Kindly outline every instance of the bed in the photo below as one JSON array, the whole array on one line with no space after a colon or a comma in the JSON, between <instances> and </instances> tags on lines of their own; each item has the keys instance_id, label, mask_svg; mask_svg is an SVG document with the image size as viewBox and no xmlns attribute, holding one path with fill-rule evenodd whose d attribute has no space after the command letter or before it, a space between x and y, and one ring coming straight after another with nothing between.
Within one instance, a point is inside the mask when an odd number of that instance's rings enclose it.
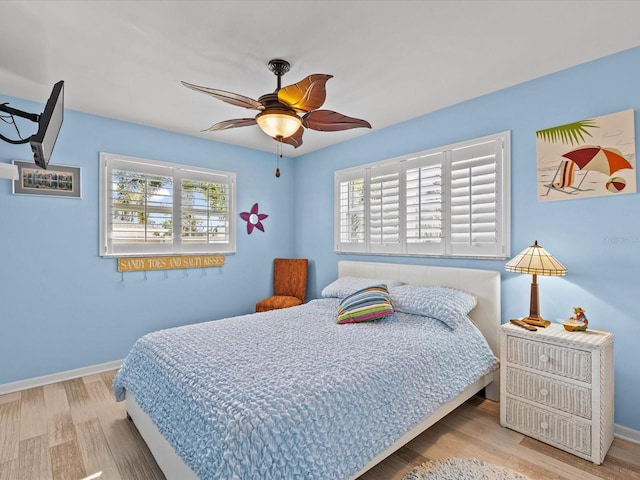
<instances>
[{"instance_id":1,"label":"bed","mask_svg":"<svg viewBox=\"0 0 640 480\"><path fill-rule=\"evenodd\" d=\"M398 311L378 321L338 325L335 320L342 297L324 296L299 307L242 316L154 332L138 340L113 381L116 399L126 401L127 411L168 480L270 478L355 479L484 388L487 398L498 400L498 364L500 313L500 275L498 271L351 261L339 261L338 280L357 279L377 280L389 285L391 299L405 287L393 285L429 285L447 287L472 294L477 303L455 330L434 318ZM445 374L429 372L439 362Z\"/></svg>"}]
</instances>

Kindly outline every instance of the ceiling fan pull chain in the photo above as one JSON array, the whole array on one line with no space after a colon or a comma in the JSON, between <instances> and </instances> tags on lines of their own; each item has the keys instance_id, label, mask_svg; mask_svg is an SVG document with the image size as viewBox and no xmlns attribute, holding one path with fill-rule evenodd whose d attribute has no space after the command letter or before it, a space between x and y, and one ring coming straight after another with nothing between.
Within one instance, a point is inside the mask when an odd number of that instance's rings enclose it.
<instances>
[{"instance_id":1,"label":"ceiling fan pull chain","mask_svg":"<svg viewBox=\"0 0 640 480\"><path fill-rule=\"evenodd\" d=\"M277 166L276 170L275 175L278 179L280 177L279 160L282 156L282 139L281 137L277 139L276 148Z\"/></svg>"}]
</instances>

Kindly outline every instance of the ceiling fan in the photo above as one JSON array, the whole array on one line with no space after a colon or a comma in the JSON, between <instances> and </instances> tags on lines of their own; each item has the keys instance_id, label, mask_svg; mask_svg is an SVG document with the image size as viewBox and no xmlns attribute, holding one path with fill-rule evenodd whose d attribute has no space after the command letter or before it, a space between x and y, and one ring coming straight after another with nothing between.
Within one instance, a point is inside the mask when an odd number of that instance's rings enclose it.
<instances>
[{"instance_id":1,"label":"ceiling fan","mask_svg":"<svg viewBox=\"0 0 640 480\"><path fill-rule=\"evenodd\" d=\"M203 92L227 103L249 109L261 111L253 118L244 118L222 121L203 131L217 131L257 124L265 133L280 142L286 143L296 148L302 145L304 128L320 131L338 131L361 127L372 128L368 121L350 117L331 110L317 110L324 104L326 97L325 84L333 75L321 74L313 74L294 84L281 88L281 77L290 70L290 63L281 59L271 59L268 64L269 68L277 77L277 89L272 93L264 94L257 100L235 93L195 85L182 81L183 85L196 91Z\"/></svg>"}]
</instances>

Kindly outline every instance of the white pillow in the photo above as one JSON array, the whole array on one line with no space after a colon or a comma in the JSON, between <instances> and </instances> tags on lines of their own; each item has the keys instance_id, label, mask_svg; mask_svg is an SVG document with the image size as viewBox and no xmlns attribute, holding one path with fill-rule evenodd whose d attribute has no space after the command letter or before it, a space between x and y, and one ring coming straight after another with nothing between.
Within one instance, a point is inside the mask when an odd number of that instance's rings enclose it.
<instances>
[{"instance_id":1,"label":"white pillow","mask_svg":"<svg viewBox=\"0 0 640 480\"><path fill-rule=\"evenodd\" d=\"M321 293L322 297L329 298L333 297L342 299L362 289L373 286L382 284L388 287L402 285L402 282L395 280L385 280L343 276L345 277L340 277L325 287Z\"/></svg>"},{"instance_id":2,"label":"white pillow","mask_svg":"<svg viewBox=\"0 0 640 480\"><path fill-rule=\"evenodd\" d=\"M439 320L453 329L466 320L468 315L478 302L476 296L468 292L444 286L414 285L402 285L389 288L391 302L395 311L434 318Z\"/></svg>"}]
</instances>

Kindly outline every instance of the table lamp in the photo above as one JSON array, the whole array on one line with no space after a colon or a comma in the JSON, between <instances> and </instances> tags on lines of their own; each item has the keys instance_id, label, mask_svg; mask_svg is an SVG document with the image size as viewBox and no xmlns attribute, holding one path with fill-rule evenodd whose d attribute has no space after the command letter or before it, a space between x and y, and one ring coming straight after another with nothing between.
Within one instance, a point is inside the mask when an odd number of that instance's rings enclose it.
<instances>
[{"instance_id":1,"label":"table lamp","mask_svg":"<svg viewBox=\"0 0 640 480\"><path fill-rule=\"evenodd\" d=\"M530 246L517 255L504 266L507 271L530 274L533 276L530 295L530 312L529 316L521 319L526 323L541 327L545 327L550 326L551 322L542 318L539 312L539 299L537 279L537 275L556 276L563 276L567 273L567 268L556 260L555 258L535 241L533 245Z\"/></svg>"}]
</instances>

